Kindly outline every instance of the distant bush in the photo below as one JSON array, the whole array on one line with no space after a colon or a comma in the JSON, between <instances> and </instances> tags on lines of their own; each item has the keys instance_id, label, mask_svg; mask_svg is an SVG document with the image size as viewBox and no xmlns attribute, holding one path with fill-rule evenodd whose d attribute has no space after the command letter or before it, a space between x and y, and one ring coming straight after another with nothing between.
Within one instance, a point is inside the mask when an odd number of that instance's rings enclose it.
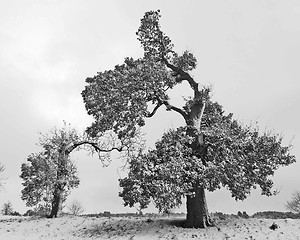
<instances>
[{"instance_id":1,"label":"distant bush","mask_svg":"<svg viewBox=\"0 0 300 240\"><path fill-rule=\"evenodd\" d=\"M76 200L75 200L68 206L67 207L69 211L72 215L79 215L83 213L84 211L84 210L80 202Z\"/></svg>"},{"instance_id":2,"label":"distant bush","mask_svg":"<svg viewBox=\"0 0 300 240\"><path fill-rule=\"evenodd\" d=\"M276 219L284 219L289 218L296 219L300 219L300 215L299 213L287 212L268 211L267 211L263 211L265 212L259 212L255 213L252 217L257 218Z\"/></svg>"},{"instance_id":3,"label":"distant bush","mask_svg":"<svg viewBox=\"0 0 300 240\"><path fill-rule=\"evenodd\" d=\"M9 215L14 216L21 216L21 214L19 212L15 211L14 211Z\"/></svg>"},{"instance_id":4,"label":"distant bush","mask_svg":"<svg viewBox=\"0 0 300 240\"><path fill-rule=\"evenodd\" d=\"M36 216L40 216L44 217L49 215L51 211L51 206L50 208L49 204L41 204L37 205L34 209L34 211Z\"/></svg>"},{"instance_id":5,"label":"distant bush","mask_svg":"<svg viewBox=\"0 0 300 240\"><path fill-rule=\"evenodd\" d=\"M31 210L27 210L23 215L24 216L35 216L38 214L36 212L30 209Z\"/></svg>"},{"instance_id":6,"label":"distant bush","mask_svg":"<svg viewBox=\"0 0 300 240\"><path fill-rule=\"evenodd\" d=\"M212 214L213 218L218 218L220 220L225 220L226 218L226 214L225 214L221 212L217 212Z\"/></svg>"},{"instance_id":7,"label":"distant bush","mask_svg":"<svg viewBox=\"0 0 300 240\"><path fill-rule=\"evenodd\" d=\"M240 211L238 211L237 216L243 218L247 219L248 217L249 219L249 215L245 212L247 211L243 211L243 213Z\"/></svg>"},{"instance_id":8,"label":"distant bush","mask_svg":"<svg viewBox=\"0 0 300 240\"><path fill-rule=\"evenodd\" d=\"M220 212L214 212L216 213L212 213L211 216L213 219L225 220L226 219L233 219L238 217L238 215L232 214L227 214Z\"/></svg>"},{"instance_id":9,"label":"distant bush","mask_svg":"<svg viewBox=\"0 0 300 240\"><path fill-rule=\"evenodd\" d=\"M149 215L148 213L146 214L141 215L137 212L138 213L112 213L108 211L104 211L103 213L91 214L85 214L82 216L95 217L142 217L140 216L145 217L156 216L159 214L150 213Z\"/></svg>"},{"instance_id":10,"label":"distant bush","mask_svg":"<svg viewBox=\"0 0 300 240\"><path fill-rule=\"evenodd\" d=\"M107 216L105 217L111 216L111 213L109 211L105 211L103 214L103 216Z\"/></svg>"},{"instance_id":11,"label":"distant bush","mask_svg":"<svg viewBox=\"0 0 300 240\"><path fill-rule=\"evenodd\" d=\"M50 206L40 204L39 205L35 207L32 209L27 210L23 215L24 216L38 216L43 217L48 216L51 210L52 209L48 207Z\"/></svg>"},{"instance_id":12,"label":"distant bush","mask_svg":"<svg viewBox=\"0 0 300 240\"><path fill-rule=\"evenodd\" d=\"M9 200L8 202L3 204L1 211L3 215L11 215L13 212L12 204Z\"/></svg>"}]
</instances>

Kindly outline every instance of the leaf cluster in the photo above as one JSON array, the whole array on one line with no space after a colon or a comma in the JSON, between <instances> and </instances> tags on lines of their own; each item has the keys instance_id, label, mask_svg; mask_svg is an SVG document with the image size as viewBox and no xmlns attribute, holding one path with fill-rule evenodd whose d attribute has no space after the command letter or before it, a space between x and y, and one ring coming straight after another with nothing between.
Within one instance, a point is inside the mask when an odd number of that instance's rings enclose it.
<instances>
[{"instance_id":1,"label":"leaf cluster","mask_svg":"<svg viewBox=\"0 0 300 240\"><path fill-rule=\"evenodd\" d=\"M279 166L286 166L296 161L295 157L289 153L291 146L282 146L282 137L268 132L260 134L257 127L244 126L232 118L232 114L225 115L221 105L209 101L203 117L203 125L201 134L204 134L206 152L204 161L191 144L195 140L187 134L187 127L182 127L175 130L170 130L164 134L161 140L157 142L154 149L142 154L137 158L131 160L128 177L120 180L120 186L124 189L120 194L126 205L132 206L138 202L143 209L152 200L158 209L163 211L180 205L182 196L192 193L195 185L201 185L210 191L223 187L228 188L236 200L243 200L250 194L250 190L259 186L263 194L268 196L273 194L272 189L273 183L270 178Z\"/></svg>"},{"instance_id":2,"label":"leaf cluster","mask_svg":"<svg viewBox=\"0 0 300 240\"><path fill-rule=\"evenodd\" d=\"M74 129L68 128L65 124L65 127L59 130L55 129L50 134L42 135L40 140L40 144L43 148L43 151L28 156L27 162L22 164L20 177L22 178L24 187L21 192L21 199L25 201L27 206L35 206L39 204L46 207L52 204L54 191L57 189L63 190L63 194L62 198L64 202L71 191L70 190L78 186L80 181L77 175L77 169L73 162L70 160L68 147L80 138Z\"/></svg>"},{"instance_id":3,"label":"leaf cluster","mask_svg":"<svg viewBox=\"0 0 300 240\"><path fill-rule=\"evenodd\" d=\"M145 118L152 117L160 106L165 105L168 110L175 110L169 103L168 90L173 88L177 84L188 78L195 87L197 85L187 72L190 71L196 67L196 59L191 52L186 51L181 55L172 50L173 45L169 37L161 31L159 21L160 16L159 11L149 11L144 15L137 33L138 38L144 50L144 57L139 59L125 58L124 64L116 65L114 69L101 72L94 76L86 79L87 87L82 91L82 95L88 115L92 115L95 120L86 132L92 137L99 137L107 131L113 131L117 135L119 139L133 138L137 133L137 129L145 125Z\"/></svg>"},{"instance_id":4,"label":"leaf cluster","mask_svg":"<svg viewBox=\"0 0 300 240\"><path fill-rule=\"evenodd\" d=\"M21 192L22 194L21 199L25 201L28 206L35 206L40 203L42 203L42 205L46 205L52 202L54 192L58 185L64 186L64 194L63 199L65 199L71 189L77 187L80 181L77 175L76 176L77 171L76 167L69 159L64 167L64 172L65 176L62 180L58 176L61 167L59 162L57 156L50 155L43 153L37 154L31 154L27 159L27 163L23 163L21 167L21 173L20 177L25 181L22 184L24 187Z\"/></svg>"},{"instance_id":5,"label":"leaf cluster","mask_svg":"<svg viewBox=\"0 0 300 240\"><path fill-rule=\"evenodd\" d=\"M124 64L115 66L115 70L106 71L98 73L95 77L85 80L88 84L82 94L88 114L93 116L96 121L88 129L88 133L93 137L99 136L106 131L113 130L118 136L121 139L132 137L136 134L137 128L143 126L145 123L144 119L150 114L147 103L149 102L155 104L169 99L166 92L168 88L173 87L175 83L170 74L162 63L156 63L143 59L134 60L131 58L127 58Z\"/></svg>"},{"instance_id":6,"label":"leaf cluster","mask_svg":"<svg viewBox=\"0 0 300 240\"><path fill-rule=\"evenodd\" d=\"M159 20L161 16L159 10L153 11L146 12L144 16L141 20L141 24L137 32L138 39L143 47L145 56L147 58L152 58L157 61L159 61L163 58L168 56L169 53L173 53L173 49L174 45L172 44L171 39L162 32L160 28Z\"/></svg>"},{"instance_id":7,"label":"leaf cluster","mask_svg":"<svg viewBox=\"0 0 300 240\"><path fill-rule=\"evenodd\" d=\"M184 144L190 141L185 132L184 128L179 128L176 135L172 130L164 135L162 141L156 142L156 149L152 150L147 153L141 153L130 161L130 171L128 177L119 180L123 190L120 194L124 201L126 207L128 204L131 208L135 203L139 203L141 208L145 208L149 203L151 197L153 200L156 207L161 211L165 211L181 204L181 199L180 195L187 191L191 188L191 181L187 180L183 181L182 177L189 178L192 173L185 174L181 172L182 164L186 164L189 158L189 163L193 162L191 155L191 149L186 147Z\"/></svg>"},{"instance_id":8,"label":"leaf cluster","mask_svg":"<svg viewBox=\"0 0 300 240\"><path fill-rule=\"evenodd\" d=\"M39 145L44 149L45 153L50 154L48 155L54 154L58 154L65 150L75 143L82 141L82 136L77 132L75 128L72 128L70 124L67 124L64 120L64 124L63 127L59 129L55 127L46 134L40 133L41 136L39 140ZM77 151L81 148L76 148ZM68 155L71 152L67 152Z\"/></svg>"}]
</instances>

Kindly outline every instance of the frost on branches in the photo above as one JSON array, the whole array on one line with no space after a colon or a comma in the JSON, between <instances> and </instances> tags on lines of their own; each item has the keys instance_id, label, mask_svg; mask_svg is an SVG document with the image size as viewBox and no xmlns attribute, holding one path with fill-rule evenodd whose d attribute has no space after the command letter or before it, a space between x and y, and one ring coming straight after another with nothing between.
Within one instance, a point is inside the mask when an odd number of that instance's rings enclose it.
<instances>
[{"instance_id":1,"label":"frost on branches","mask_svg":"<svg viewBox=\"0 0 300 240\"><path fill-rule=\"evenodd\" d=\"M124 199L125 205L132 206L138 203L143 210L152 200L157 208L163 212L181 205L183 196L193 195L194 186L199 184L209 191L213 191L222 187L228 188L236 200L243 200L249 195L252 188L260 187L263 195L269 196L273 194L271 177L279 166L285 166L295 162L295 157L289 154L290 146L281 146L282 137L271 133L259 134L258 128L243 126L233 119L231 115L224 115L222 108L218 103L209 102L204 113L202 123L202 131L205 141L205 154L201 155L190 146L193 140L187 133L187 126L166 132L160 141L156 142L155 149L141 154L130 161L128 178L120 179L120 186L124 189L119 195Z\"/></svg>"},{"instance_id":2,"label":"frost on branches","mask_svg":"<svg viewBox=\"0 0 300 240\"><path fill-rule=\"evenodd\" d=\"M23 187L21 198L25 201L27 206L45 210L45 214L49 214L50 217L57 217L58 212L62 209L62 205L66 201L71 189L78 187L80 181L77 175L77 169L73 162L70 159L70 147L79 141L80 137L75 130L70 128L65 124L64 128L60 129L55 129L49 134L42 135L39 144L43 149L41 152L28 155L27 162L22 164L20 176L24 182L22 183Z\"/></svg>"},{"instance_id":3,"label":"frost on branches","mask_svg":"<svg viewBox=\"0 0 300 240\"><path fill-rule=\"evenodd\" d=\"M222 108L219 104L211 101L210 96L210 88L201 86L190 73L197 65L197 60L191 52L185 51L181 54L177 53L171 40L161 29L159 22L160 16L160 11L148 11L141 20L141 24L136 34L144 52L143 57L138 59L127 57L122 65L116 65L114 69L101 72L94 76L86 79L87 84L82 94L87 112L95 120L87 130L88 135L94 138L100 137L110 130L115 134L122 145L133 146L138 146L136 139L145 123L145 119L154 116L162 106L168 111L174 112L184 119L185 123L181 128L167 132L157 144L155 149L147 152L134 148L128 148L127 160L130 166L129 177L119 180L123 190L120 194L123 198L126 205L132 206L136 203L140 204L142 208L146 207L151 199L161 211L180 205L182 196L187 196L187 217L186 226L201 228L214 225L209 217L205 194L205 189L212 191L225 185L236 199L244 199L249 193L251 188L259 185L262 189L263 194L270 195L272 182L269 178L280 165L288 165L295 161L294 156L289 155L290 146L285 147L281 146L281 138L270 133L259 134L258 128L243 127L229 115L224 115ZM175 86L181 86L181 82L187 82L192 91L192 95L187 99L184 107L176 106L170 102L169 94Z\"/></svg>"},{"instance_id":4,"label":"frost on branches","mask_svg":"<svg viewBox=\"0 0 300 240\"><path fill-rule=\"evenodd\" d=\"M25 201L27 206L36 207L44 210L48 213L50 218L57 217L65 201L71 190L79 185L79 179L77 175L77 168L70 159L71 152L83 149L87 150L92 154L96 153L104 166L109 160L109 156L112 151L121 151L124 146L120 147L120 143L113 138L111 134L107 133L96 139L92 139L85 134L80 134L71 126L64 123L64 127L60 129L54 129L48 134L42 135L39 144L43 150L38 153L34 153L28 156L27 162L22 164L21 169L21 177L24 182L22 183L24 187L21 198Z\"/></svg>"}]
</instances>

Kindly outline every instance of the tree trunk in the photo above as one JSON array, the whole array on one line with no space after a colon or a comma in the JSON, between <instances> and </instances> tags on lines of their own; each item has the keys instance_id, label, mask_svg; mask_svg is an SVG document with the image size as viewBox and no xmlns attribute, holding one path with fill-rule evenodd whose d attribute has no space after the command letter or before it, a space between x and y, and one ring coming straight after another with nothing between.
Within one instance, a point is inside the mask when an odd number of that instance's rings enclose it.
<instances>
[{"instance_id":1,"label":"tree trunk","mask_svg":"<svg viewBox=\"0 0 300 240\"><path fill-rule=\"evenodd\" d=\"M198 88L194 90L194 102L191 107L191 110L187 119L186 118L187 130L187 135L188 135L194 138L194 140L190 147L192 148L193 152L192 154L202 160L203 167L207 165L206 161L207 147L205 144L204 135L201 131L201 125L202 119L206 105L206 102L204 92L198 90ZM205 228L213 225L209 216L206 199L204 186L202 186L197 180L192 190L193 194L187 196L187 215L186 220L185 227L192 228Z\"/></svg>"},{"instance_id":2,"label":"tree trunk","mask_svg":"<svg viewBox=\"0 0 300 240\"><path fill-rule=\"evenodd\" d=\"M206 199L204 187L197 182L192 190L193 194L187 196L187 215L186 220L185 227L190 228L205 228L209 226L214 226L209 216ZM207 166L206 160L207 148L204 141L204 134L199 134L198 136L194 136L195 140L191 146L193 150L193 154L199 158L204 166ZM193 132L188 130L188 135L193 136Z\"/></svg>"},{"instance_id":3,"label":"tree trunk","mask_svg":"<svg viewBox=\"0 0 300 240\"><path fill-rule=\"evenodd\" d=\"M62 208L62 197L63 191L58 188L56 189L55 189L53 197L51 213L50 214L48 217L51 218L57 218Z\"/></svg>"},{"instance_id":4,"label":"tree trunk","mask_svg":"<svg viewBox=\"0 0 300 240\"><path fill-rule=\"evenodd\" d=\"M194 189L194 194L190 195L187 196L187 215L186 220L185 227L190 228L205 228L209 226L213 226L213 225L209 216L206 199L204 187L200 186L196 186Z\"/></svg>"},{"instance_id":5,"label":"tree trunk","mask_svg":"<svg viewBox=\"0 0 300 240\"><path fill-rule=\"evenodd\" d=\"M66 171L67 166L68 152L67 154L66 148L64 145L61 150L59 152L58 164L57 177L57 182L55 186L55 189L53 194L52 207L50 215L47 217L52 218L57 218L59 214L62 209L63 198L64 188L66 184L65 178L67 174L67 169Z\"/></svg>"}]
</instances>

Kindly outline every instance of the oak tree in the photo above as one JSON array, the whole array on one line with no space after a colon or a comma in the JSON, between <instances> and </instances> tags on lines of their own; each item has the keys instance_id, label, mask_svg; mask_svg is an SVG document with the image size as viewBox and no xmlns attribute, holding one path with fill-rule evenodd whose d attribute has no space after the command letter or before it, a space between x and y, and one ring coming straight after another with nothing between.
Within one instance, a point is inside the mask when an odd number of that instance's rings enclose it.
<instances>
[{"instance_id":1,"label":"oak tree","mask_svg":"<svg viewBox=\"0 0 300 240\"><path fill-rule=\"evenodd\" d=\"M129 155L130 171L128 178L121 180L120 184L124 188L121 194L127 204L131 206L138 201L142 207L147 205L150 198L154 199L157 207L162 210L177 205L181 203L180 197L187 195L187 227L203 227L211 225L207 208L205 193L205 189L213 190L222 185L228 186L236 198L243 199L252 185L259 184L263 187L263 193L270 194L269 187L271 183L268 179L265 185L258 181L265 181L266 177L261 180L255 177L257 170L262 177L269 174L280 165L287 165L293 162L294 158L288 154L289 148L284 148L281 154L280 139L266 134L261 137L257 136L258 131L243 128L229 115L224 115L222 108L219 104L212 102L210 98L210 88L201 86L192 76L191 71L197 67L197 61L194 55L188 51L179 54L174 50L174 46L170 38L162 31L159 23L160 11L148 11L141 20L141 24L136 34L144 52L144 57L136 59L127 57L122 65L116 65L114 69L101 72L94 76L86 79L87 84L82 93L88 115L93 115L94 121L87 131L88 135L96 138L109 131L114 133L122 143L139 135L139 129L145 125L145 119L154 116L159 108L165 107L167 111L175 112L184 119L185 125L177 130L166 133L161 141L157 143L155 150L147 152L139 151L138 154ZM186 81L192 90L192 94L183 107L171 104L169 94L175 86L179 86ZM243 176L235 176L232 171L237 172L245 166L238 167L241 159L246 163L246 159L251 159L251 163L255 162L255 155L260 156L261 164L249 169L250 173ZM260 145L253 140L258 141L266 140L265 149L260 153L256 153L255 147ZM229 153L234 145L241 152L247 148L248 153L236 158L239 152ZM276 152L273 158L267 144L274 145ZM247 179L244 183L240 183L240 178ZM265 165L269 167L265 170L260 168ZM268 164L269 157L274 159ZM249 157L253 151L253 158Z\"/></svg>"},{"instance_id":2,"label":"oak tree","mask_svg":"<svg viewBox=\"0 0 300 240\"><path fill-rule=\"evenodd\" d=\"M259 186L263 195L270 196L277 193L272 190L273 182L271 178L278 167L289 165L295 161L294 156L289 154L290 146L282 146L282 137L271 132L260 133L258 127L244 126L233 119L231 114L225 115L220 104L208 101L202 118L201 130L203 141L202 149L193 147L194 138L189 135L186 126L170 130L164 134L161 140L156 142L154 149L142 153L130 161L128 177L120 179L120 186L124 189L120 194L127 206L139 204L141 209L147 207L151 200L161 212L180 206L184 196L187 196L187 220L184 226L191 227L204 227L213 224L209 218L204 189L213 191L225 186L236 200L243 200L250 194L251 190Z\"/></svg>"},{"instance_id":3,"label":"oak tree","mask_svg":"<svg viewBox=\"0 0 300 240\"><path fill-rule=\"evenodd\" d=\"M39 143L43 150L40 152L29 155L27 159L27 163L23 163L21 167L21 174L20 176L23 180L23 187L21 198L25 201L27 206L34 206L40 209L49 210L49 218L57 217L71 190L79 185L79 180L76 167L70 159L70 154L76 150L85 149L92 153L98 153L99 158L105 165L107 157L106 154L114 150L119 150L117 146L115 148L113 139L106 136L102 144L98 138L98 142L91 139L84 134L80 134L68 124L64 123L64 126L60 129L55 128L49 132L51 134L42 134Z\"/></svg>"}]
</instances>

